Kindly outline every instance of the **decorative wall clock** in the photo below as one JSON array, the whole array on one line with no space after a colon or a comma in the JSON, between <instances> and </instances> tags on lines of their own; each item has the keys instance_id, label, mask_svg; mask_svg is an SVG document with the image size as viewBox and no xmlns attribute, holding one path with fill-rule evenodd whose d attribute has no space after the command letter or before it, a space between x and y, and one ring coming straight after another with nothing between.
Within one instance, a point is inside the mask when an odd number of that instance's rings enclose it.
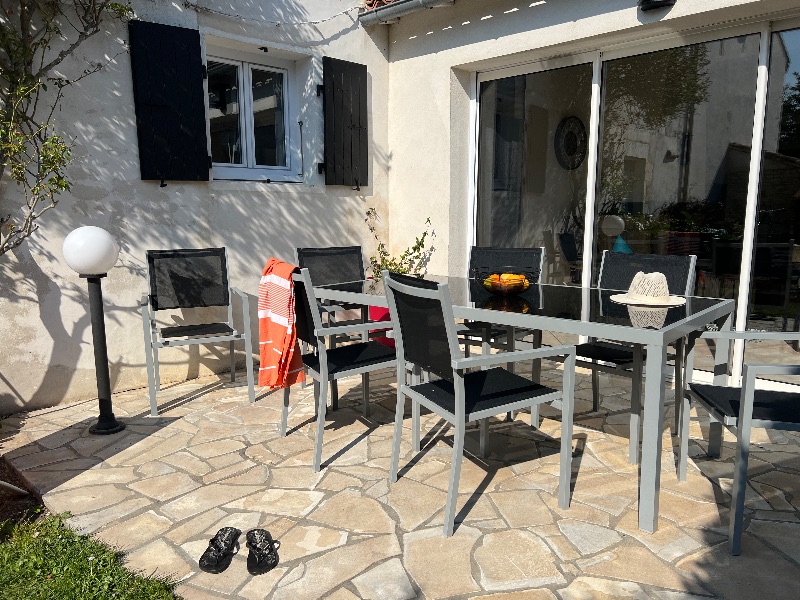
<instances>
[{"instance_id":1,"label":"decorative wall clock","mask_svg":"<svg viewBox=\"0 0 800 600\"><path fill-rule=\"evenodd\" d=\"M587 150L587 135L585 127L582 121L577 116L569 116L561 120L556 129L555 137L554 141L556 157L562 168L569 170L577 169L581 165L585 158Z\"/></svg>"}]
</instances>

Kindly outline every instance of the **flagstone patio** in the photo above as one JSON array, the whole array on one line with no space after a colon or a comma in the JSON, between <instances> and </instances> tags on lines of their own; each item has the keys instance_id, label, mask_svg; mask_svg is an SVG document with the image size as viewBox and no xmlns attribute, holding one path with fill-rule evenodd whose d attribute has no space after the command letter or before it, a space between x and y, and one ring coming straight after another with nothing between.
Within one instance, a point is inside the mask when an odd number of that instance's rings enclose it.
<instances>
[{"instance_id":1,"label":"flagstone patio","mask_svg":"<svg viewBox=\"0 0 800 600\"><path fill-rule=\"evenodd\" d=\"M531 599L634 598L684 599L689 598L800 597L800 435L761 430L754 433L746 530L741 557L730 557L727 548L727 515L734 443L727 439L723 462L703 457L704 420L693 414L690 472L686 483L676 482L669 414L666 420L659 531L652 535L637 530L637 468L627 464L628 381L603 376L603 413L576 416L573 469L574 489L570 510L557 507L559 412L544 409L541 430L531 429L527 413L512 423L492 421L489 458L477 459L477 429L467 436L467 457L462 468L456 535L446 540L441 533L451 453L449 432L434 415L423 414L423 453L411 463L410 430L404 432L401 480L390 486L387 479L395 401L394 373L388 371L373 377L371 419L360 416L360 377L341 381L341 409L328 415L321 473L312 473L312 387L294 389L288 437L278 437L280 394L271 394L249 405L245 386L206 379L168 387L160 395L161 418L149 418L146 390L115 394L115 413L128 424L124 433L107 437L89 436L88 427L96 417L96 403L92 401L17 415L2 421L0 451L42 495L51 512L71 512L70 525L126 551L130 568L148 573L172 574L182 581L177 592L186 598L364 599L453 598ZM268 528L281 543L279 566L268 574L254 578L247 573L245 546L222 575L199 572L197 560L212 535L223 525ZM591 410L590 378L582 373L577 382L577 413ZM558 384L561 373L545 370L544 377Z\"/></svg>"}]
</instances>

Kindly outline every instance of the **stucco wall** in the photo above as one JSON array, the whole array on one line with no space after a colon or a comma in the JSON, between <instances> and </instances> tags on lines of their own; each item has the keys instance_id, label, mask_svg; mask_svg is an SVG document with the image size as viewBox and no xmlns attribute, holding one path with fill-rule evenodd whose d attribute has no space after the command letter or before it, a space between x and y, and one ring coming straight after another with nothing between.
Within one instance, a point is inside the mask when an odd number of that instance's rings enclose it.
<instances>
[{"instance_id":1,"label":"stucco wall","mask_svg":"<svg viewBox=\"0 0 800 600\"><path fill-rule=\"evenodd\" d=\"M671 10L642 13L634 0L605 0L526 2L503 0L487 3L480 0L457 0L455 5L413 13L390 27L389 143L394 160L389 185L392 246L397 250L406 246L420 226L420 217L430 215L437 232L436 247L429 272L466 273L472 197L470 183L474 169L471 160L470 96L476 72L556 57L612 48L679 32L686 35L721 24L736 24L765 15L777 16L798 6L793 0L705 0L701 2L679 1Z\"/></svg>"},{"instance_id":2,"label":"stucco wall","mask_svg":"<svg viewBox=\"0 0 800 600\"><path fill-rule=\"evenodd\" d=\"M107 228L119 241L122 249L119 262L103 283L113 390L117 391L146 386L141 322L137 304L146 284L145 250L157 248L226 246L232 284L255 295L261 268L271 255L292 261L295 246L365 244L368 256L374 246L362 218L367 207L375 206L381 215L384 236L388 228L387 179L390 156L387 139L388 76L386 28L360 29L355 11L316 25L290 25L323 19L354 5L337 0L205 2L201 5L255 19L243 20L185 10L183 1L137 0L134 4L138 19L214 31L260 45L279 47L308 57L298 62L299 118L304 120L305 185L215 181L210 183L168 182L167 188L140 180L130 61L123 44L128 40L127 27L120 23L86 43L62 71L79 74L90 60L112 59L104 69L68 90L57 116L59 128L75 140L74 161L69 170L74 187L41 222L41 229L18 249L0 259L0 415L96 396L86 284L65 266L61 254L62 239L75 227L90 224ZM324 54L368 65L371 145L370 184L357 191L344 187L326 187L315 166L322 160L322 100L316 96L316 85L322 82L321 58ZM217 348L162 351L162 382L176 381L228 366L223 344ZM6 183L0 190L3 212L9 212L19 191ZM177 322L199 316L175 313L165 319ZM255 296L251 296L251 311L255 322ZM282 21L280 26L258 20Z\"/></svg>"}]
</instances>

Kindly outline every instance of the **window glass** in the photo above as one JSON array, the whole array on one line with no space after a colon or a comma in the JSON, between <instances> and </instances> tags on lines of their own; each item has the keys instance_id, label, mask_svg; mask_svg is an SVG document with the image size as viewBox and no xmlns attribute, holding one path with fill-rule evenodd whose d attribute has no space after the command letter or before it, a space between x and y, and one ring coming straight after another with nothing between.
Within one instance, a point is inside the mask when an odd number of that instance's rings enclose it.
<instances>
[{"instance_id":1,"label":"window glass","mask_svg":"<svg viewBox=\"0 0 800 600\"><path fill-rule=\"evenodd\" d=\"M748 329L763 331L797 331L800 327L800 180L800 61L800 29L772 34L768 96L766 112L755 245L752 261L752 278L749 299ZM800 344L780 341L747 342L745 349L745 361L751 363L779 363L798 364Z\"/></svg>"},{"instance_id":2,"label":"window glass","mask_svg":"<svg viewBox=\"0 0 800 600\"><path fill-rule=\"evenodd\" d=\"M243 164L242 154L240 124L240 109L239 88L240 70L237 65L208 61L208 84L210 129L212 161L216 163L235 164Z\"/></svg>"},{"instance_id":3,"label":"window glass","mask_svg":"<svg viewBox=\"0 0 800 600\"><path fill-rule=\"evenodd\" d=\"M603 251L672 255L697 256L694 294L701 296L735 298L738 291L753 123L760 35L754 34L622 58L604 63L598 182L595 222L594 282L597 278ZM710 368L710 347L702 342L694 363L700 368Z\"/></svg>"},{"instance_id":4,"label":"window glass","mask_svg":"<svg viewBox=\"0 0 800 600\"><path fill-rule=\"evenodd\" d=\"M580 245L582 238L578 225L582 228L586 185L592 66L585 64L553 70L483 82L480 92L479 152L476 238L478 246L513 247L544 247L546 261L542 281L549 283L574 283L580 281Z\"/></svg>"},{"instance_id":5,"label":"window glass","mask_svg":"<svg viewBox=\"0 0 800 600\"><path fill-rule=\"evenodd\" d=\"M252 105L254 128L255 164L261 166L286 166L284 103L284 78L282 73L252 68Z\"/></svg>"}]
</instances>

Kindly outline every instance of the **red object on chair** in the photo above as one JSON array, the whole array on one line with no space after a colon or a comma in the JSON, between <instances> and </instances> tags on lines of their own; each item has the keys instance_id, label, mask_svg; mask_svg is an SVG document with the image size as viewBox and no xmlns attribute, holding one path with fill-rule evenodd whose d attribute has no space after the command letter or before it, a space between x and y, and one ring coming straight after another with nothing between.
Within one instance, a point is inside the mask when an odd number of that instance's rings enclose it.
<instances>
[{"instance_id":1,"label":"red object on chair","mask_svg":"<svg viewBox=\"0 0 800 600\"><path fill-rule=\"evenodd\" d=\"M383 307L369 306L369 315L370 321L390 321L389 309ZM380 337L373 340L390 348L395 348L395 340L387 337Z\"/></svg>"}]
</instances>

